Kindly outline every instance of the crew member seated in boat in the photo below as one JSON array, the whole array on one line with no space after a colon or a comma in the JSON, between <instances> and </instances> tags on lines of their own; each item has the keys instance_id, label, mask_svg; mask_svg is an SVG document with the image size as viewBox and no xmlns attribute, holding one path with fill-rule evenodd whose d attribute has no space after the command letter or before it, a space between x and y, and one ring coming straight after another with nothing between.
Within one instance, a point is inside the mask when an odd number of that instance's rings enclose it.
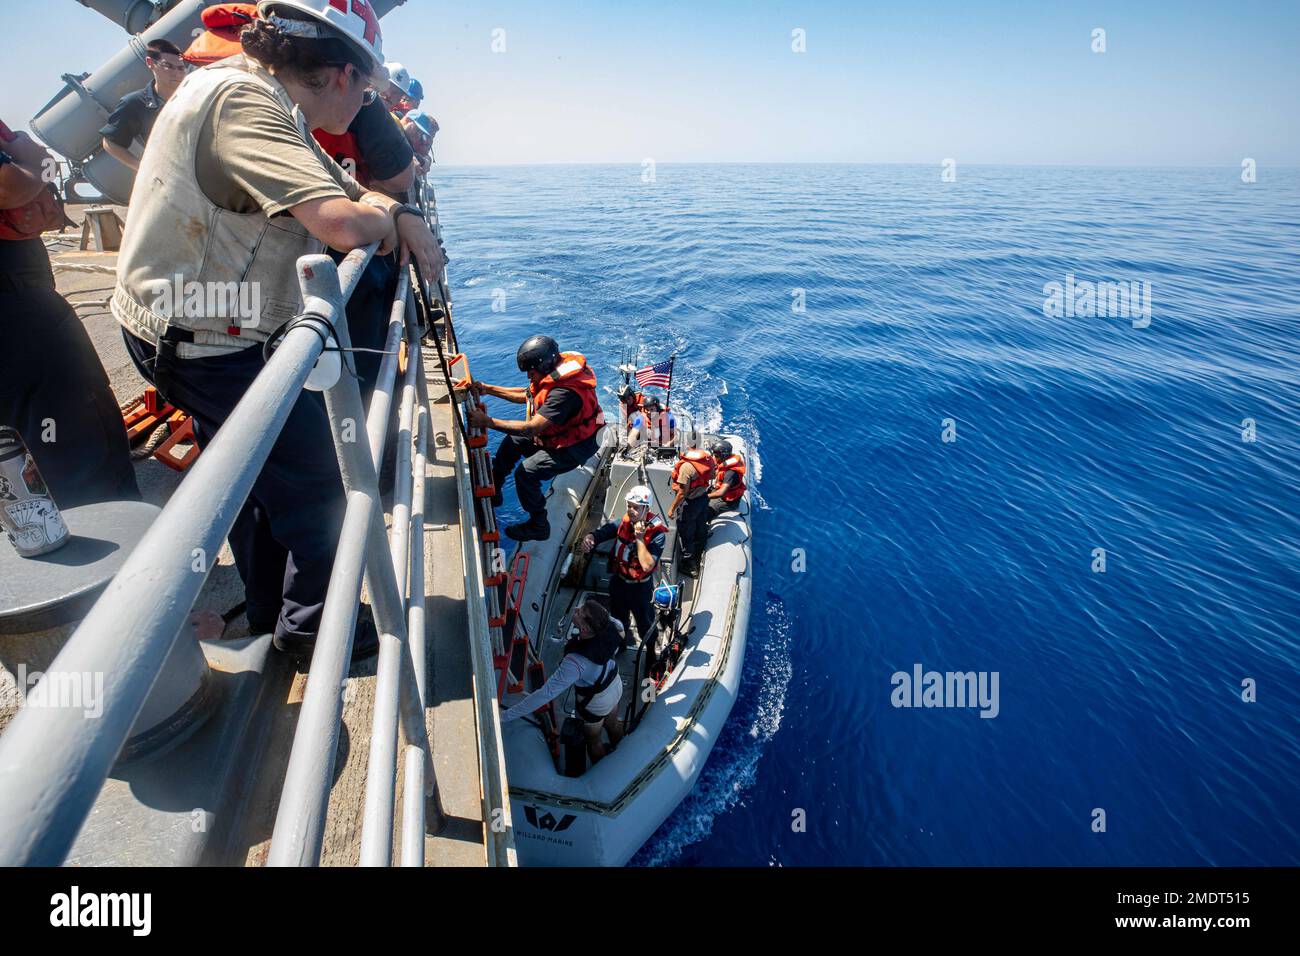
<instances>
[{"instance_id":1,"label":"crew member seated in boat","mask_svg":"<svg viewBox=\"0 0 1300 956\"><path fill-rule=\"evenodd\" d=\"M717 468L713 486L708 495L711 517L716 517L724 513L737 510L740 501L744 496L746 488L745 479L746 467L742 457L733 453L731 443L720 439L709 448L717 464Z\"/></svg>"},{"instance_id":2,"label":"crew member seated in boat","mask_svg":"<svg viewBox=\"0 0 1300 956\"><path fill-rule=\"evenodd\" d=\"M699 449L690 449L679 456L670 476L675 496L668 509L669 520L678 514L678 540L681 557L681 572L689 576L695 576L707 538L707 525L710 515L708 494L717 464L711 454Z\"/></svg>"},{"instance_id":3,"label":"crew member seated in boat","mask_svg":"<svg viewBox=\"0 0 1300 956\"><path fill-rule=\"evenodd\" d=\"M577 468L591 458L598 449L597 435L605 420L598 400L596 375L580 352L561 352L555 340L542 334L527 339L517 351L517 367L529 377L528 387L505 387L476 382L471 386L475 394L527 405L527 417L523 421L495 419L479 406L469 409L470 425L501 431L505 436L494 457L493 466L495 488L494 505L500 507L502 484L513 468L518 501L529 516L527 521L505 527L505 533L515 541L546 540L551 535L542 483Z\"/></svg>"},{"instance_id":4,"label":"crew member seated in boat","mask_svg":"<svg viewBox=\"0 0 1300 956\"><path fill-rule=\"evenodd\" d=\"M606 608L590 596L574 613L572 620L577 633L566 645L566 653L544 685L507 710L501 717L501 724L529 715L558 697L571 686L575 687L576 714L584 723L588 753L593 764L600 759L621 740L624 732L618 710L624 687L619 675L616 656L622 645L623 638ZM609 735L609 747L601 738L602 730Z\"/></svg>"},{"instance_id":5,"label":"crew member seated in boat","mask_svg":"<svg viewBox=\"0 0 1300 956\"><path fill-rule=\"evenodd\" d=\"M605 541L615 539L616 543L610 554L610 614L622 624L626 643L631 645L629 620L635 620L638 634L643 642L651 640L654 617L652 606L654 586L653 576L665 547L667 527L650 509L651 492L648 486L636 486L626 495L627 511L620 521L611 521L584 537L580 547L585 554Z\"/></svg>"},{"instance_id":6,"label":"crew member seated in boat","mask_svg":"<svg viewBox=\"0 0 1300 956\"><path fill-rule=\"evenodd\" d=\"M654 447L670 447L675 443L677 435L677 421L671 410L661 404L660 400L654 396L646 396L641 409L629 417L629 443L644 441Z\"/></svg>"},{"instance_id":7,"label":"crew member seated in boat","mask_svg":"<svg viewBox=\"0 0 1300 956\"><path fill-rule=\"evenodd\" d=\"M625 384L619 391L618 396L623 412L623 422L630 422L631 418L642 407L643 396L630 384Z\"/></svg>"},{"instance_id":8,"label":"crew member seated in boat","mask_svg":"<svg viewBox=\"0 0 1300 956\"><path fill-rule=\"evenodd\" d=\"M167 400L193 416L197 444L206 449L264 368L263 344L301 308L295 262L303 255L319 253L324 245L345 252L377 241L382 255L398 247L430 276L442 269L442 253L419 211L361 186L328 156L309 132L316 127L343 134L377 82L384 82L379 21L365 0L354 0L346 17L328 0L262 0L258 19L240 33L243 54L191 74L158 116L133 194L111 306L134 364ZM304 391L294 403L231 530L229 540L244 588L251 633L273 631L276 648L303 657L315 643L346 504L330 422L320 394ZM179 274L256 288L261 305L252 316L159 307L158 280ZM354 658L378 648L373 629L364 625L352 643Z\"/></svg>"}]
</instances>

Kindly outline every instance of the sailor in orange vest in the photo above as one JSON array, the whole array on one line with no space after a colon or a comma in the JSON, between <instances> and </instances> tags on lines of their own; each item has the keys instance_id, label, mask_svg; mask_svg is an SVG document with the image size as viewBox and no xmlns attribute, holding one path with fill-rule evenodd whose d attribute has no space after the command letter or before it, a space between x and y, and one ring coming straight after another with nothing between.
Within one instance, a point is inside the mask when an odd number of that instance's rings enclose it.
<instances>
[{"instance_id":1,"label":"sailor in orange vest","mask_svg":"<svg viewBox=\"0 0 1300 956\"><path fill-rule=\"evenodd\" d=\"M625 384L619 391L618 396L622 410L624 423L630 423L631 419L642 408L643 396L630 384Z\"/></svg>"},{"instance_id":2,"label":"sailor in orange vest","mask_svg":"<svg viewBox=\"0 0 1300 956\"><path fill-rule=\"evenodd\" d=\"M635 620L637 633L643 643L651 640L654 618L652 604L654 585L653 577L666 543L667 526L650 510L651 492L648 486L637 485L626 495L627 511L620 521L611 521L583 538L580 549L586 553L605 541L614 540L615 544L609 559L611 578L609 591L611 616L622 623L626 646L632 646L630 620Z\"/></svg>"},{"instance_id":3,"label":"sailor in orange vest","mask_svg":"<svg viewBox=\"0 0 1300 956\"><path fill-rule=\"evenodd\" d=\"M707 538L707 524L710 516L708 495L716 468L716 462L709 452L698 449L690 449L680 455L673 469L671 479L675 496L668 509L668 517L672 519L680 506L680 515L677 519L679 545L681 557L680 571L689 576L695 576Z\"/></svg>"},{"instance_id":4,"label":"sailor in orange vest","mask_svg":"<svg viewBox=\"0 0 1300 956\"><path fill-rule=\"evenodd\" d=\"M542 334L526 339L517 352L517 367L529 377L528 387L504 387L475 382L472 387L475 395L495 397L527 407L527 417L524 421L494 419L482 408L472 407L469 413L470 425L501 431L505 436L494 457L493 466L496 493L492 504L501 506L503 480L514 470L516 492L529 520L504 528L506 534L515 541L546 540L551 535L541 483L577 468L593 456L598 448L597 435L605 420L598 400L596 376L581 353L561 352L555 340Z\"/></svg>"},{"instance_id":5,"label":"sailor in orange vest","mask_svg":"<svg viewBox=\"0 0 1300 956\"><path fill-rule=\"evenodd\" d=\"M653 447L668 447L675 444L677 435L677 421L671 410L661 404L657 397L652 395L644 398L641 409L633 413L629 419L629 443L643 440Z\"/></svg>"},{"instance_id":6,"label":"sailor in orange vest","mask_svg":"<svg viewBox=\"0 0 1300 956\"><path fill-rule=\"evenodd\" d=\"M710 452L718 464L713 486L708 494L711 517L716 517L726 512L736 510L746 491L745 477L746 467L742 457L733 453L732 445L724 440L719 440L710 447Z\"/></svg>"}]
</instances>

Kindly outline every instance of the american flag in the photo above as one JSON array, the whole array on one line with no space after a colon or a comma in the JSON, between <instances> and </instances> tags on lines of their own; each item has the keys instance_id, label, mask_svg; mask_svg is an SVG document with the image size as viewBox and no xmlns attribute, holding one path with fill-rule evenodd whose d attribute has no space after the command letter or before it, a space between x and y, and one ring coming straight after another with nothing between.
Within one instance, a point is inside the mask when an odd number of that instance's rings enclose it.
<instances>
[{"instance_id":1,"label":"american flag","mask_svg":"<svg viewBox=\"0 0 1300 956\"><path fill-rule=\"evenodd\" d=\"M666 388L670 387L674 359L671 358L657 364L646 366L636 370L634 374L637 384L642 387L655 387Z\"/></svg>"}]
</instances>

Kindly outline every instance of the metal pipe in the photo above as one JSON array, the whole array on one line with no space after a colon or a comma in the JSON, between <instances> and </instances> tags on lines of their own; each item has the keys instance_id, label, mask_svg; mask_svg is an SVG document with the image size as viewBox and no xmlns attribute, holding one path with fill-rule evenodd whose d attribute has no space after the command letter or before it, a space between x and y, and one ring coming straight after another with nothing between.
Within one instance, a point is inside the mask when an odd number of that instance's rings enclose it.
<instances>
[{"instance_id":1,"label":"metal pipe","mask_svg":"<svg viewBox=\"0 0 1300 956\"><path fill-rule=\"evenodd\" d=\"M163 6L150 0L76 0L83 6L94 10L125 29L128 34L137 34L162 15Z\"/></svg>"},{"instance_id":2,"label":"metal pipe","mask_svg":"<svg viewBox=\"0 0 1300 956\"><path fill-rule=\"evenodd\" d=\"M417 695L423 708L428 706L426 641L425 636L424 525L428 435L430 421L427 405L427 391L422 364L417 365L416 442L411 503L410 568L409 577L408 640L413 664ZM426 818L425 810L426 790L432 791L432 780L425 780L423 757L418 748L408 744L405 750L405 783L403 801L402 866L418 867L424 865Z\"/></svg>"},{"instance_id":3,"label":"metal pipe","mask_svg":"<svg viewBox=\"0 0 1300 956\"><path fill-rule=\"evenodd\" d=\"M102 146L99 131L108 115L126 94L145 87L152 78L144 62L146 45L154 39L167 39L183 50L189 45L196 29L203 29L200 15L208 0L180 0L163 16L138 35L131 37L117 53L82 81L65 74L65 88L28 123L34 135L53 150L74 161L85 160ZM125 202L129 196L113 196L114 201Z\"/></svg>"},{"instance_id":4,"label":"metal pipe","mask_svg":"<svg viewBox=\"0 0 1300 956\"><path fill-rule=\"evenodd\" d=\"M364 543L371 518L373 490L347 487L346 510L312 661L312 678L300 713L273 836L269 865L298 865L315 863L319 857L337 746L342 705L341 690L349 664L364 566ZM375 248L374 244L349 254L339 268L326 256L305 257L298 266L304 302L330 319L340 349L351 348L343 303L351 295ZM354 377L345 373L326 397L350 388L360 406L360 393ZM336 444L355 448L356 441L342 443L344 418L330 416ZM353 430L362 417L354 408ZM350 352L343 352L344 359L351 362ZM350 473L344 472L345 488Z\"/></svg>"},{"instance_id":5,"label":"metal pipe","mask_svg":"<svg viewBox=\"0 0 1300 956\"><path fill-rule=\"evenodd\" d=\"M347 436L364 417L357 378L345 374L324 394L347 498L347 508L312 661L312 674L300 713L273 835L268 865L312 865L319 861L343 704L341 690L349 665L367 549L373 546L375 524L382 539L383 525L376 477L370 454ZM351 349L344 300L354 289L376 246L372 245L347 256L339 270L328 256L309 256L299 260L300 285L306 307L329 318L340 349Z\"/></svg>"},{"instance_id":6,"label":"metal pipe","mask_svg":"<svg viewBox=\"0 0 1300 956\"><path fill-rule=\"evenodd\" d=\"M402 656L408 650L394 640L381 640L378 663L362 826L361 863L368 866L391 865L397 762L397 729L402 676ZM405 598L409 566L408 554L412 488L411 461L412 433L415 399L415 374L418 367L418 338L411 336L399 414L398 442L389 551L399 598ZM404 316L407 283L398 282ZM394 321L399 314L395 300L393 312ZM381 436L386 430L386 420L379 429ZM383 449L381 437L379 449L381 459Z\"/></svg>"},{"instance_id":7,"label":"metal pipe","mask_svg":"<svg viewBox=\"0 0 1300 956\"><path fill-rule=\"evenodd\" d=\"M103 674L112 685L99 718L91 720L71 708L25 708L20 710L0 741L0 865L59 865L68 852L182 627L237 515L322 350L324 326L312 318L290 331L122 568L52 664L52 672Z\"/></svg>"},{"instance_id":8,"label":"metal pipe","mask_svg":"<svg viewBox=\"0 0 1300 956\"><path fill-rule=\"evenodd\" d=\"M486 602L476 599L485 589L478 531L473 521L462 516L461 524L463 566L466 584L469 642L482 795L482 803L488 866L514 866L516 862L512 820L501 731ZM458 431L453 437L457 494L461 516L473 515L476 501L472 493L469 467L472 450L466 448Z\"/></svg>"},{"instance_id":9,"label":"metal pipe","mask_svg":"<svg viewBox=\"0 0 1300 956\"><path fill-rule=\"evenodd\" d=\"M404 268L399 276L397 289L391 309L383 356L377 374L376 385L371 397L366 426L373 468L378 472L382 462L382 454L389 423L396 378L398 352L404 329L405 301L406 291L409 287L409 271Z\"/></svg>"}]
</instances>

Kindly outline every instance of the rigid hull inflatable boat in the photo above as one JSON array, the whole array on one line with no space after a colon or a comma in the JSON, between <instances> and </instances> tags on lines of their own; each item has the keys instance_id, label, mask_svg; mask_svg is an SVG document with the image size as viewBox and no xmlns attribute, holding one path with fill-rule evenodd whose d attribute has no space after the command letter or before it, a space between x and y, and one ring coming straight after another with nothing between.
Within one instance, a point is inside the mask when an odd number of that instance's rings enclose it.
<instances>
[{"instance_id":1,"label":"rigid hull inflatable boat","mask_svg":"<svg viewBox=\"0 0 1300 956\"><path fill-rule=\"evenodd\" d=\"M667 542L655 580L660 585L679 585L677 609L659 609L653 647L641 640L618 656L625 735L614 751L589 767L580 733L572 742L561 731L576 709L572 687L534 717L502 726L516 844L521 865L621 865L627 862L691 790L730 713L739 689L751 598L750 500L748 490L735 509L713 519L696 578L679 574L675 522L664 517L673 497L669 481L679 448L619 443L616 428L605 428L603 447L583 466L555 480L547 498L551 540L521 544L512 557L507 581L508 627L512 664L501 676L506 705L542 684L563 656L574 610L591 594L607 596L610 580L608 553L613 540L584 555L577 546L588 532L624 516L626 494L636 485L647 485L652 491L652 509L668 526ZM685 422L678 445L704 448L724 437L741 456L748 451L738 436L700 435Z\"/></svg>"}]
</instances>

